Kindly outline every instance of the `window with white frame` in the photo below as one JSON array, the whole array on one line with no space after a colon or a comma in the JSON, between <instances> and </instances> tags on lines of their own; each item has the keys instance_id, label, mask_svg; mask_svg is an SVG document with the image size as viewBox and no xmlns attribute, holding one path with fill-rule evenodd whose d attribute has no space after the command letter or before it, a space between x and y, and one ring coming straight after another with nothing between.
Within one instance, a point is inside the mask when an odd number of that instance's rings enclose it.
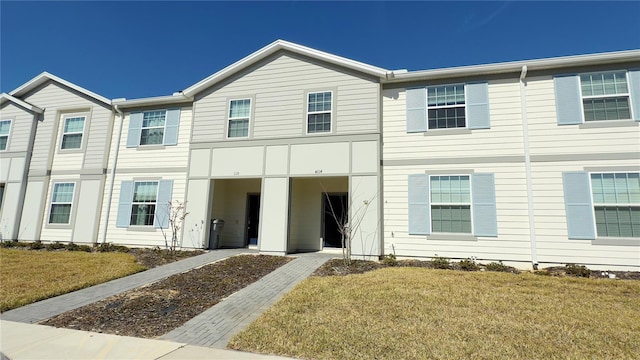
<instances>
[{"instance_id":1,"label":"window with white frame","mask_svg":"<svg viewBox=\"0 0 640 360\"><path fill-rule=\"evenodd\" d=\"M228 138L237 138L248 137L249 133L249 125L251 113L251 99L240 99L238 100L231 100L229 106L228 131Z\"/></svg>"},{"instance_id":2,"label":"window with white frame","mask_svg":"<svg viewBox=\"0 0 640 360\"><path fill-rule=\"evenodd\" d=\"M142 181L134 183L134 189L131 212L130 225L135 226L149 226L154 224L154 219L156 211L156 206L158 187L158 181Z\"/></svg>"},{"instance_id":3,"label":"window with white frame","mask_svg":"<svg viewBox=\"0 0 640 360\"><path fill-rule=\"evenodd\" d=\"M48 224L69 224L73 201L74 197L75 183L71 182L72 183L53 183L53 189Z\"/></svg>"},{"instance_id":4,"label":"window with white frame","mask_svg":"<svg viewBox=\"0 0 640 360\"><path fill-rule=\"evenodd\" d=\"M147 111L143 113L140 141L140 145L163 145L166 116L166 110L161 110L159 111Z\"/></svg>"},{"instance_id":5,"label":"window with white frame","mask_svg":"<svg viewBox=\"0 0 640 360\"><path fill-rule=\"evenodd\" d=\"M11 124L11 120L4 120L0 121L0 151L6 150L8 145L9 136Z\"/></svg>"},{"instance_id":6,"label":"window with white frame","mask_svg":"<svg viewBox=\"0 0 640 360\"><path fill-rule=\"evenodd\" d=\"M63 132L61 145L61 149L80 149L82 146L82 140L86 117L84 116L74 116L72 117L64 117L64 123Z\"/></svg>"},{"instance_id":7,"label":"window with white frame","mask_svg":"<svg viewBox=\"0 0 640 360\"><path fill-rule=\"evenodd\" d=\"M465 107L465 99L464 84L459 84L455 85L435 86L427 88L427 99L428 129L462 128L466 127Z\"/></svg>"},{"instance_id":8,"label":"window with white frame","mask_svg":"<svg viewBox=\"0 0 640 360\"><path fill-rule=\"evenodd\" d=\"M591 183L596 226L597 235L600 237L640 237L640 173L591 173Z\"/></svg>"},{"instance_id":9,"label":"window with white frame","mask_svg":"<svg viewBox=\"0 0 640 360\"><path fill-rule=\"evenodd\" d=\"M314 133L331 132L332 103L332 91L326 91L324 92L316 92L308 94L307 103L307 133Z\"/></svg>"},{"instance_id":10,"label":"window with white frame","mask_svg":"<svg viewBox=\"0 0 640 360\"><path fill-rule=\"evenodd\" d=\"M471 218L471 205L470 182L470 176L466 175L455 175L453 176L430 176L431 202L431 228L433 232L456 233L472 233Z\"/></svg>"},{"instance_id":11,"label":"window with white frame","mask_svg":"<svg viewBox=\"0 0 640 360\"><path fill-rule=\"evenodd\" d=\"M627 71L616 71L614 72L592 73L580 75L580 82L584 115L585 121L616 120L627 119L631 119L630 98L629 87L627 81Z\"/></svg>"}]
</instances>

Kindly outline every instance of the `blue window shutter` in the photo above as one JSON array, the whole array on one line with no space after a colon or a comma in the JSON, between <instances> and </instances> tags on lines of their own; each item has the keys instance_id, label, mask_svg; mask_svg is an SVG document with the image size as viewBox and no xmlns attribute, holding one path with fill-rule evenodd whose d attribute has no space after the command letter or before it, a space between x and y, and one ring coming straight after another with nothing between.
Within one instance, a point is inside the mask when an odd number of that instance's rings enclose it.
<instances>
[{"instance_id":1,"label":"blue window shutter","mask_svg":"<svg viewBox=\"0 0 640 360\"><path fill-rule=\"evenodd\" d=\"M126 147L138 147L140 143L141 131L142 124L143 114L142 112L134 112L130 114L127 142Z\"/></svg>"},{"instance_id":2,"label":"blue window shutter","mask_svg":"<svg viewBox=\"0 0 640 360\"><path fill-rule=\"evenodd\" d=\"M466 84L465 89L467 109L468 129L490 129L489 99L488 94L488 82L483 82L481 83L472 83Z\"/></svg>"},{"instance_id":3,"label":"blue window shutter","mask_svg":"<svg viewBox=\"0 0 640 360\"><path fill-rule=\"evenodd\" d=\"M117 216L116 221L116 227L123 228L129 227L130 223L131 213L133 194L133 181L122 181L120 189L120 196L119 200Z\"/></svg>"},{"instance_id":4,"label":"blue window shutter","mask_svg":"<svg viewBox=\"0 0 640 360\"><path fill-rule=\"evenodd\" d=\"M180 118L180 108L167 109L165 128L164 139L164 145L176 145L178 141L178 133Z\"/></svg>"},{"instance_id":5,"label":"blue window shutter","mask_svg":"<svg viewBox=\"0 0 640 360\"><path fill-rule=\"evenodd\" d=\"M576 75L566 75L562 76L555 76L554 80L556 107L557 123L559 125L564 125L581 124L583 118L581 102L581 95L579 83L579 77Z\"/></svg>"},{"instance_id":6,"label":"blue window shutter","mask_svg":"<svg viewBox=\"0 0 640 360\"><path fill-rule=\"evenodd\" d=\"M425 174L408 175L408 214L409 234L414 235L426 235L430 234L431 227L430 210L430 197L429 176Z\"/></svg>"},{"instance_id":7,"label":"blue window shutter","mask_svg":"<svg viewBox=\"0 0 640 360\"><path fill-rule=\"evenodd\" d=\"M423 86L422 88L416 88L406 89L406 128L408 133L421 132L427 131L426 95L426 90Z\"/></svg>"},{"instance_id":8,"label":"blue window shutter","mask_svg":"<svg viewBox=\"0 0 640 360\"><path fill-rule=\"evenodd\" d=\"M592 203L589 176L588 172L563 172L563 185L568 235L569 239L595 239L594 209Z\"/></svg>"},{"instance_id":9,"label":"blue window shutter","mask_svg":"<svg viewBox=\"0 0 640 360\"><path fill-rule=\"evenodd\" d=\"M498 237L497 222L496 202L495 191L495 183L494 174L488 173L478 173L472 175L472 197L473 215L474 235L479 236Z\"/></svg>"},{"instance_id":10,"label":"blue window shutter","mask_svg":"<svg viewBox=\"0 0 640 360\"><path fill-rule=\"evenodd\" d=\"M633 116L634 121L640 121L640 69L633 69L629 71L630 93Z\"/></svg>"},{"instance_id":11,"label":"blue window shutter","mask_svg":"<svg viewBox=\"0 0 640 360\"><path fill-rule=\"evenodd\" d=\"M154 227L159 228L166 228L169 226L170 206L172 199L172 194L173 180L161 180L159 182L157 199L156 200L156 207L154 221Z\"/></svg>"}]
</instances>

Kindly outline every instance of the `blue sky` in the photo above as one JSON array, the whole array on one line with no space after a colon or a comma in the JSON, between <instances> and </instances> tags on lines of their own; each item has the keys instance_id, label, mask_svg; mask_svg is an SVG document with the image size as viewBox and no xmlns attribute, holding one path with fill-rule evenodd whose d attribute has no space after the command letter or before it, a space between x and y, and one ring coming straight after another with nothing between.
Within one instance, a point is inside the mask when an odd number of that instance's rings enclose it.
<instances>
[{"instance_id":1,"label":"blue sky","mask_svg":"<svg viewBox=\"0 0 640 360\"><path fill-rule=\"evenodd\" d=\"M305 2L28 2L0 1L0 91L9 92L43 71L47 71L108 98L135 98L165 95L182 90L277 39L286 40L384 68L417 70L631 49L640 49L640 1L571 2Z\"/></svg>"}]
</instances>

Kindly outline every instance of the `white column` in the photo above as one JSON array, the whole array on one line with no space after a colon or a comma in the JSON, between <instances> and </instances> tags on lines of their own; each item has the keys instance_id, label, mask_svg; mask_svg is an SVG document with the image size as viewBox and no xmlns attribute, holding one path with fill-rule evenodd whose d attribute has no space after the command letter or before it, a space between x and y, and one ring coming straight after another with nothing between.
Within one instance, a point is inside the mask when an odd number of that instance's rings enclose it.
<instances>
[{"instance_id":1,"label":"white column","mask_svg":"<svg viewBox=\"0 0 640 360\"><path fill-rule=\"evenodd\" d=\"M375 260L381 253L381 240L380 233L381 229L380 204L380 193L378 185L378 179L376 175L354 176L350 178L350 212L349 216L351 229L351 237L352 255L354 259Z\"/></svg>"},{"instance_id":2,"label":"white column","mask_svg":"<svg viewBox=\"0 0 640 360\"><path fill-rule=\"evenodd\" d=\"M289 178L281 177L283 178L264 178L262 183L260 218L260 229L258 242L260 252L282 255L286 254L288 233L289 201Z\"/></svg>"}]
</instances>

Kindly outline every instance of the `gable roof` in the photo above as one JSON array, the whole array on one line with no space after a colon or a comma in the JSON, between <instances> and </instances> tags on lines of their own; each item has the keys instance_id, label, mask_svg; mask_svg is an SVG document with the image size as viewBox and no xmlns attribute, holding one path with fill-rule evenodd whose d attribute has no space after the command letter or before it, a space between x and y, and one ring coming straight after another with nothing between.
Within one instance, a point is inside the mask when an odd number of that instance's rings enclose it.
<instances>
[{"instance_id":1,"label":"gable roof","mask_svg":"<svg viewBox=\"0 0 640 360\"><path fill-rule=\"evenodd\" d=\"M37 76L16 89L10 92L10 96L11 95L15 97L20 97L37 87L51 80L52 81L59 83L90 97L111 107L111 100L90 91L47 72L43 72Z\"/></svg>"},{"instance_id":2,"label":"gable roof","mask_svg":"<svg viewBox=\"0 0 640 360\"><path fill-rule=\"evenodd\" d=\"M1 93L0 96L0 105L6 102L11 102L29 111L41 114L45 111L44 110L38 107L21 100L10 95L5 93Z\"/></svg>"},{"instance_id":3,"label":"gable roof","mask_svg":"<svg viewBox=\"0 0 640 360\"><path fill-rule=\"evenodd\" d=\"M221 70L193 85L183 91L184 95L190 97L237 72L250 66L281 50L286 50L298 54L320 60L359 72L381 78L385 78L388 70L317 50L297 44L281 40L277 40L272 43Z\"/></svg>"}]
</instances>

